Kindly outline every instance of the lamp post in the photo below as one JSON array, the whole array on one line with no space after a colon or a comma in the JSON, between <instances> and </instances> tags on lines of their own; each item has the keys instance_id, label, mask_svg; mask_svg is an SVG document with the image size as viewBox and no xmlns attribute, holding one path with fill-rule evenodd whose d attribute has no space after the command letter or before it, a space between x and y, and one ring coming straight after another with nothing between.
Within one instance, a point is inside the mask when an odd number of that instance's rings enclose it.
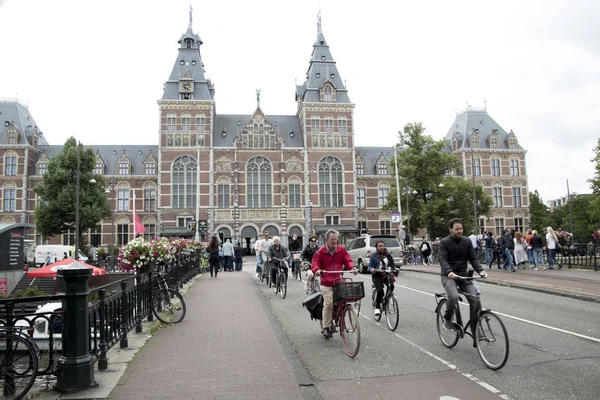
<instances>
[{"instance_id":1,"label":"lamp post","mask_svg":"<svg viewBox=\"0 0 600 400\"><path fill-rule=\"evenodd\" d=\"M76 200L75 209L76 207L75 214L75 260L79 260L79 224L80 216L79 212L80 202L80 153L79 149L80 147L80 143L78 140L76 149L77 153L77 160L76 183Z\"/></svg>"},{"instance_id":2,"label":"lamp post","mask_svg":"<svg viewBox=\"0 0 600 400\"><path fill-rule=\"evenodd\" d=\"M394 148L395 152L394 161L396 179L397 199L397 204L399 215L399 235L402 240L402 236L400 233L402 230L402 224L403 220L402 215L401 200L399 184L398 165L397 156L398 158L398 150L396 145ZM408 213L408 208L407 211Z\"/></svg>"},{"instance_id":3,"label":"lamp post","mask_svg":"<svg viewBox=\"0 0 600 400\"><path fill-rule=\"evenodd\" d=\"M471 155L472 173L473 198L474 214L474 231L476 235L480 233L480 229L478 221L478 212L476 188L475 177L475 166L474 159L473 144L471 139L469 142ZM474 133L477 134L479 133L479 129L474 129Z\"/></svg>"},{"instance_id":4,"label":"lamp post","mask_svg":"<svg viewBox=\"0 0 600 400\"><path fill-rule=\"evenodd\" d=\"M114 271L115 264L114 252L115 240L115 226L114 209L114 205L110 204L111 212L112 235L111 240L111 266ZM108 189L106 189L105 193L112 193L116 189L116 185L115 178L111 177L108 184ZM113 199L114 201L114 194Z\"/></svg>"}]
</instances>

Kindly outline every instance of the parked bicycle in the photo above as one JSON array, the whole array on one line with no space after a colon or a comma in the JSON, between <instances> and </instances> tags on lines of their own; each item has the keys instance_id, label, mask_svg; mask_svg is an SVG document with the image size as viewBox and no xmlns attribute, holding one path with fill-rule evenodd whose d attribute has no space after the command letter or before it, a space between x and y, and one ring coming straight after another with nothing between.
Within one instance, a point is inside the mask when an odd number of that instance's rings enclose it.
<instances>
[{"instance_id":1,"label":"parked bicycle","mask_svg":"<svg viewBox=\"0 0 600 400\"><path fill-rule=\"evenodd\" d=\"M2 385L1 399L18 400L24 397L34 384L37 375L40 356L39 348L31 336L21 331L32 329L28 326L16 326L12 327L0 327L0 355L1 359L0 370L0 382Z\"/></svg>"},{"instance_id":2,"label":"parked bicycle","mask_svg":"<svg viewBox=\"0 0 600 400\"><path fill-rule=\"evenodd\" d=\"M339 328L346 352L349 356L353 358L357 355L360 348L360 327L358 315L352 303L364 297L364 286L363 282L355 282L350 278L344 278L343 274L349 271L329 271L321 270L321 273L340 274L342 280L334 285L333 290L334 309L333 314L333 323L334 325L332 335Z\"/></svg>"},{"instance_id":3,"label":"parked bicycle","mask_svg":"<svg viewBox=\"0 0 600 400\"><path fill-rule=\"evenodd\" d=\"M472 322L470 321L463 326L459 303L457 305L452 317L453 329L448 329L443 326L443 318L447 309L448 298L446 292L435 292L435 298L437 303L435 312L437 316L436 321L438 335L443 345L449 348L453 348L457 344L458 340L464 337L465 333L473 338L480 357L484 364L489 368L493 370L497 370L503 367L507 361L509 353L509 340L507 331L502 321L498 315L491 310L480 307L477 317L475 333L466 331ZM469 270L469 277L456 276L457 279L474 281L473 270ZM459 295L463 295L469 297L473 295L459 291ZM477 293L476 298L480 302L479 288L477 288ZM463 298L459 296L461 302Z\"/></svg>"},{"instance_id":4,"label":"parked bicycle","mask_svg":"<svg viewBox=\"0 0 600 400\"><path fill-rule=\"evenodd\" d=\"M153 304L152 310L157 319L162 322L168 324L173 324L181 322L184 318L186 313L186 305L182 295L175 290L169 288L165 277L166 275L162 270L158 274L157 282L152 286Z\"/></svg>"},{"instance_id":5,"label":"parked bicycle","mask_svg":"<svg viewBox=\"0 0 600 400\"><path fill-rule=\"evenodd\" d=\"M287 293L287 273L285 272L288 266L288 261L285 259L281 259L274 257L271 258L272 264L271 268L275 267L277 268L276 281L273 286L275 289L275 294L279 293L284 300Z\"/></svg>"}]
</instances>

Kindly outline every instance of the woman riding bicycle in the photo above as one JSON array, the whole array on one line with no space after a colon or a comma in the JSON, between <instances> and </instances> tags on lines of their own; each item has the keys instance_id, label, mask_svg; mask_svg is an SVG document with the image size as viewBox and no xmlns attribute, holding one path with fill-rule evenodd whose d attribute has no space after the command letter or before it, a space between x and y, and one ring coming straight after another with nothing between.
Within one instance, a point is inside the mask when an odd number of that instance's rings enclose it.
<instances>
[{"instance_id":1,"label":"woman riding bicycle","mask_svg":"<svg viewBox=\"0 0 600 400\"><path fill-rule=\"evenodd\" d=\"M310 270L310 266L312 262L312 258L319 248L317 244L317 238L314 234L309 237L309 243L304 249L301 255L303 270L307 270L307 275L305 284L304 288L308 295L309 289L313 287L314 273Z\"/></svg>"},{"instance_id":2,"label":"woman riding bicycle","mask_svg":"<svg viewBox=\"0 0 600 400\"><path fill-rule=\"evenodd\" d=\"M275 266L279 266L284 270L284 274L287 276L288 272L288 268L282 261L289 258L289 253L286 247L282 246L280 243L280 238L277 236L273 236L273 245L270 246L268 252L268 258L270 265ZM277 293L277 287L275 284L277 279L278 269L276 268L271 268L271 281L275 285L275 290Z\"/></svg>"},{"instance_id":3,"label":"woman riding bicycle","mask_svg":"<svg viewBox=\"0 0 600 400\"><path fill-rule=\"evenodd\" d=\"M388 291L391 293L394 289L394 278L393 274L386 274L382 272L390 269L394 270L394 261L392 256L388 252L383 241L376 241L376 252L371 255L369 261L368 270L372 275L372 281L377 291L375 311L374 312L375 316L380 316L381 314L380 306L384 296L384 285L388 286Z\"/></svg>"}]
</instances>

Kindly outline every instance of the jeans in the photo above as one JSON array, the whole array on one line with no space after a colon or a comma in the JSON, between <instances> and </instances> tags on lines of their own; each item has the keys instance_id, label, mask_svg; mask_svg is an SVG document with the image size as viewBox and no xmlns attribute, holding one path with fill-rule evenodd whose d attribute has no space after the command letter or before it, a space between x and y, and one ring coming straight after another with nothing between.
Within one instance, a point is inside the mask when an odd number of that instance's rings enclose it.
<instances>
[{"instance_id":1,"label":"jeans","mask_svg":"<svg viewBox=\"0 0 600 400\"><path fill-rule=\"evenodd\" d=\"M486 247L485 250L485 262L488 266L491 263L492 259L492 248L490 247Z\"/></svg>"},{"instance_id":2,"label":"jeans","mask_svg":"<svg viewBox=\"0 0 600 400\"><path fill-rule=\"evenodd\" d=\"M533 253L533 249L529 247L526 247L526 251L528 258L528 260L530 264L534 264Z\"/></svg>"},{"instance_id":3,"label":"jeans","mask_svg":"<svg viewBox=\"0 0 600 400\"><path fill-rule=\"evenodd\" d=\"M515 269L512 251L511 249L505 248L504 250L504 254L506 258L506 259L503 266L504 269L507 269L507 266L509 266L511 270L514 269Z\"/></svg>"},{"instance_id":4,"label":"jeans","mask_svg":"<svg viewBox=\"0 0 600 400\"><path fill-rule=\"evenodd\" d=\"M231 256L224 256L224 271L232 271L233 265L233 257Z\"/></svg>"},{"instance_id":5,"label":"jeans","mask_svg":"<svg viewBox=\"0 0 600 400\"><path fill-rule=\"evenodd\" d=\"M470 320L471 332L475 332L477 317L480 307L479 297L475 285L470 281L459 281L451 279L443 275L441 278L443 286L448 296L448 301L446 311L444 317L446 319L451 320L453 312L458 305L459 296L458 292L458 288L460 288L461 292L469 294L469 296L465 296L470 304Z\"/></svg>"},{"instance_id":6,"label":"jeans","mask_svg":"<svg viewBox=\"0 0 600 400\"><path fill-rule=\"evenodd\" d=\"M535 248L537 249L532 249L533 255L533 263L535 267L542 266L544 265L543 251L542 248Z\"/></svg>"},{"instance_id":7,"label":"jeans","mask_svg":"<svg viewBox=\"0 0 600 400\"><path fill-rule=\"evenodd\" d=\"M384 275L376 273L372 275L372 281L375 288L377 292L376 299L376 308L381 309L381 303L383 299L384 295L384 285L389 285L388 291L393 292L394 288L394 285L388 275Z\"/></svg>"},{"instance_id":8,"label":"jeans","mask_svg":"<svg viewBox=\"0 0 600 400\"><path fill-rule=\"evenodd\" d=\"M213 277L213 273L216 278L218 271L219 261L218 257L213 257L209 259L210 273L212 278Z\"/></svg>"},{"instance_id":9,"label":"jeans","mask_svg":"<svg viewBox=\"0 0 600 400\"><path fill-rule=\"evenodd\" d=\"M235 260L235 269L236 271L240 271L242 270L242 266L243 262L242 260Z\"/></svg>"},{"instance_id":10,"label":"jeans","mask_svg":"<svg viewBox=\"0 0 600 400\"><path fill-rule=\"evenodd\" d=\"M256 268L256 273L260 273L262 269L262 260L261 253L257 251L256 254L257 263Z\"/></svg>"},{"instance_id":11,"label":"jeans","mask_svg":"<svg viewBox=\"0 0 600 400\"><path fill-rule=\"evenodd\" d=\"M547 254L549 268L552 269L553 269L555 264L556 264L556 249L547 249L548 256Z\"/></svg>"}]
</instances>

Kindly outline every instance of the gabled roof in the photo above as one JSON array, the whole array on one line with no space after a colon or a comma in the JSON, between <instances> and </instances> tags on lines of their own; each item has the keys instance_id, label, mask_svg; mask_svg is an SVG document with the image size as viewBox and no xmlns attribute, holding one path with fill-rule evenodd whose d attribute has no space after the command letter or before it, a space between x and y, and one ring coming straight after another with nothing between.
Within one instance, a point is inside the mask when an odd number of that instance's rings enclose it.
<instances>
[{"instance_id":1,"label":"gabled roof","mask_svg":"<svg viewBox=\"0 0 600 400\"><path fill-rule=\"evenodd\" d=\"M6 142L7 124L12 123L19 134L18 145L31 145L28 138L35 134L37 128L39 135L38 144L47 145L48 143L42 134L33 117L30 113L27 105L16 99L0 99L0 144L5 144Z\"/></svg>"},{"instance_id":2,"label":"gabled roof","mask_svg":"<svg viewBox=\"0 0 600 400\"><path fill-rule=\"evenodd\" d=\"M242 133L242 129L253 115L226 114L215 116L213 136L213 147L234 147L234 140ZM265 115L266 119L270 122L274 129L276 134L282 139L286 148L303 147L303 138L298 116L282 115ZM292 137L289 132L294 132ZM222 134L225 130L225 136Z\"/></svg>"},{"instance_id":3,"label":"gabled roof","mask_svg":"<svg viewBox=\"0 0 600 400\"><path fill-rule=\"evenodd\" d=\"M373 175L377 174L376 164L381 156L385 158L388 164L390 163L391 159L394 155L394 147L356 147L355 152L356 156L360 155L360 157L364 160L365 166L365 175Z\"/></svg>"},{"instance_id":4,"label":"gabled roof","mask_svg":"<svg viewBox=\"0 0 600 400\"><path fill-rule=\"evenodd\" d=\"M498 142L498 149L508 149L507 139L509 138L510 132L508 133L487 113L486 108L477 108L469 106L458 112L452 125L445 137L447 147L451 149L453 137L455 135L460 144L459 148L469 148L469 139L474 129L478 129L479 144L479 148L484 149L489 148L488 140L492 134L494 130L497 130ZM517 149L522 150L523 148L519 145L517 140Z\"/></svg>"}]
</instances>

